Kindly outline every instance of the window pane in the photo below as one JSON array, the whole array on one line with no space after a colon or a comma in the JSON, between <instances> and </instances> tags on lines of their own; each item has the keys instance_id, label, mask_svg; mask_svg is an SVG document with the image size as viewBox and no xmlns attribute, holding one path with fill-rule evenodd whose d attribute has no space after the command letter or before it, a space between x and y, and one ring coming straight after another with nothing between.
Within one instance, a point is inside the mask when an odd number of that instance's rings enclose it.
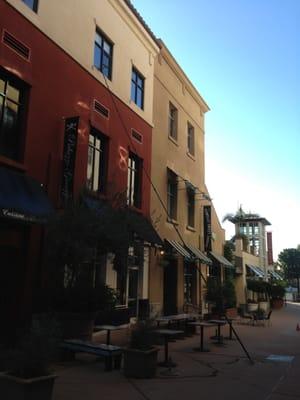
<instances>
[{"instance_id":1,"label":"window pane","mask_svg":"<svg viewBox=\"0 0 300 400\"><path fill-rule=\"evenodd\" d=\"M94 156L94 163L93 180L93 190L98 190L99 184L100 165L100 153L99 151L95 151Z\"/></svg>"},{"instance_id":2,"label":"window pane","mask_svg":"<svg viewBox=\"0 0 300 400\"><path fill-rule=\"evenodd\" d=\"M19 107L11 102L7 101L4 106L3 120L2 121L0 140L0 150L1 154L6 156L10 158L16 159L18 155L18 139L19 135L18 128L18 115Z\"/></svg>"},{"instance_id":3,"label":"window pane","mask_svg":"<svg viewBox=\"0 0 300 400\"><path fill-rule=\"evenodd\" d=\"M103 48L105 52L109 55L111 54L111 47L105 40L103 43Z\"/></svg>"},{"instance_id":4,"label":"window pane","mask_svg":"<svg viewBox=\"0 0 300 400\"><path fill-rule=\"evenodd\" d=\"M9 83L8 82L7 89L7 96L9 99L14 101L18 103L19 101L20 94L19 90L14 87Z\"/></svg>"},{"instance_id":5,"label":"window pane","mask_svg":"<svg viewBox=\"0 0 300 400\"><path fill-rule=\"evenodd\" d=\"M92 182L93 164L93 149L94 148L90 147L88 149L88 158L87 175L87 185L90 190L92 190Z\"/></svg>"},{"instance_id":6,"label":"window pane","mask_svg":"<svg viewBox=\"0 0 300 400\"><path fill-rule=\"evenodd\" d=\"M102 38L101 36L97 31L95 37L95 41L98 45L99 43L100 48L102 45Z\"/></svg>"},{"instance_id":7,"label":"window pane","mask_svg":"<svg viewBox=\"0 0 300 400\"><path fill-rule=\"evenodd\" d=\"M96 68L100 70L101 53L101 52L100 48L96 45L95 44L94 51L94 64L96 67Z\"/></svg>"},{"instance_id":8,"label":"window pane","mask_svg":"<svg viewBox=\"0 0 300 400\"><path fill-rule=\"evenodd\" d=\"M4 93L5 83L5 81L1 79L0 80L0 92L3 93Z\"/></svg>"},{"instance_id":9,"label":"window pane","mask_svg":"<svg viewBox=\"0 0 300 400\"><path fill-rule=\"evenodd\" d=\"M138 88L137 89L137 94L136 103L141 109L143 106L143 95L142 91Z\"/></svg>"},{"instance_id":10,"label":"window pane","mask_svg":"<svg viewBox=\"0 0 300 400\"><path fill-rule=\"evenodd\" d=\"M134 83L132 81L131 86L131 100L135 102L136 100L135 95L136 91L136 87Z\"/></svg>"}]
</instances>

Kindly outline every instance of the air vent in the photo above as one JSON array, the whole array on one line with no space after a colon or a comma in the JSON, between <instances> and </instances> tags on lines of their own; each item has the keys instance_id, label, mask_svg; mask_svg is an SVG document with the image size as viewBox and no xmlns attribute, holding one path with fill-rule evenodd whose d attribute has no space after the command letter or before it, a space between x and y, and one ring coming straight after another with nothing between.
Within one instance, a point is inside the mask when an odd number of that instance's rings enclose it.
<instances>
[{"instance_id":1,"label":"air vent","mask_svg":"<svg viewBox=\"0 0 300 400\"><path fill-rule=\"evenodd\" d=\"M142 134L141 134L133 129L132 130L132 136L134 139L140 143L142 143L143 139L143 138Z\"/></svg>"},{"instance_id":2,"label":"air vent","mask_svg":"<svg viewBox=\"0 0 300 400\"><path fill-rule=\"evenodd\" d=\"M29 61L30 57L30 48L29 48L21 42L8 32L9 31L4 30L3 33L2 42L12 49L13 50L19 55L23 58Z\"/></svg>"},{"instance_id":3,"label":"air vent","mask_svg":"<svg viewBox=\"0 0 300 400\"><path fill-rule=\"evenodd\" d=\"M109 109L108 109L99 102L96 100L94 100L94 110L106 118L109 118Z\"/></svg>"}]
</instances>

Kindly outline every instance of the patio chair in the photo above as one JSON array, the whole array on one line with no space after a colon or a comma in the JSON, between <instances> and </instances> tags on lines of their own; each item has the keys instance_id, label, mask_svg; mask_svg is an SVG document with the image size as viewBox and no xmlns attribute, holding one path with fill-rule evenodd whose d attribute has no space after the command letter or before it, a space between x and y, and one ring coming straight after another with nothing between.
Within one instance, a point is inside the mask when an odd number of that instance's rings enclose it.
<instances>
[{"instance_id":1,"label":"patio chair","mask_svg":"<svg viewBox=\"0 0 300 400\"><path fill-rule=\"evenodd\" d=\"M263 326L266 326L266 322L270 327L271 322L270 318L272 313L272 310L270 310L267 315L266 313L259 314L255 313L254 316L254 320L253 324L259 325L258 324L260 321Z\"/></svg>"}]
</instances>

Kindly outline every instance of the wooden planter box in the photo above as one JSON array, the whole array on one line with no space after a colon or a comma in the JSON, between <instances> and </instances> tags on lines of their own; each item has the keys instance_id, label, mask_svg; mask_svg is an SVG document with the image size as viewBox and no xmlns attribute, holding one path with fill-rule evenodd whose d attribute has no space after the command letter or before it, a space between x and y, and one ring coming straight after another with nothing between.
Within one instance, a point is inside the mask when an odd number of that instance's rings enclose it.
<instances>
[{"instance_id":1,"label":"wooden planter box","mask_svg":"<svg viewBox=\"0 0 300 400\"><path fill-rule=\"evenodd\" d=\"M157 359L159 348L154 347L146 351L135 349L128 349L130 348L124 350L124 375L129 378L152 378L155 376L157 367Z\"/></svg>"},{"instance_id":2,"label":"wooden planter box","mask_svg":"<svg viewBox=\"0 0 300 400\"><path fill-rule=\"evenodd\" d=\"M61 312L57 314L57 318L63 339L74 339L91 340L93 332L95 318L96 312L88 312L84 313L76 312Z\"/></svg>"},{"instance_id":3,"label":"wooden planter box","mask_svg":"<svg viewBox=\"0 0 300 400\"><path fill-rule=\"evenodd\" d=\"M0 376L0 398L4 400L51 400L54 383L57 375L51 375L28 379L24 379L12 376L6 373L2 373Z\"/></svg>"}]
</instances>

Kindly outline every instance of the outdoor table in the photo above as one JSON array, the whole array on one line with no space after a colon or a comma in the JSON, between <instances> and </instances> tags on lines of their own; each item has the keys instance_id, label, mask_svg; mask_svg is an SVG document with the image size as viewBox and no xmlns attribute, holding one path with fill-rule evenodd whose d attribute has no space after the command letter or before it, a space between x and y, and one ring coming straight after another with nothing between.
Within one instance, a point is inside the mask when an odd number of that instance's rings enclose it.
<instances>
[{"instance_id":1,"label":"outdoor table","mask_svg":"<svg viewBox=\"0 0 300 400\"><path fill-rule=\"evenodd\" d=\"M221 346L225 346L223 339L221 335L221 326L224 326L227 322L224 320L220 320L214 319L216 320L209 320L208 322L218 326L217 337L217 342L215 342L215 344Z\"/></svg>"},{"instance_id":2,"label":"outdoor table","mask_svg":"<svg viewBox=\"0 0 300 400\"><path fill-rule=\"evenodd\" d=\"M97 325L94 327L94 331L98 331L105 330L107 331L106 342L107 345L110 345L110 332L113 331L122 329L126 328L124 326L106 325Z\"/></svg>"},{"instance_id":3,"label":"outdoor table","mask_svg":"<svg viewBox=\"0 0 300 400\"><path fill-rule=\"evenodd\" d=\"M169 339L184 333L185 332L180 330L164 329L158 329L154 331L153 332L160 335L164 337L164 350L165 356L164 361L159 363L160 366L167 367L175 367L176 365L177 364L169 360L169 351L168 347Z\"/></svg>"},{"instance_id":4,"label":"outdoor table","mask_svg":"<svg viewBox=\"0 0 300 400\"><path fill-rule=\"evenodd\" d=\"M210 351L208 348L204 348L203 343L204 333L204 329L205 327L209 327L216 326L216 324L211 323L207 322L196 321L192 322L189 322L188 325L196 326L200 326L200 347L194 348L195 351L205 352L209 352Z\"/></svg>"}]
</instances>

